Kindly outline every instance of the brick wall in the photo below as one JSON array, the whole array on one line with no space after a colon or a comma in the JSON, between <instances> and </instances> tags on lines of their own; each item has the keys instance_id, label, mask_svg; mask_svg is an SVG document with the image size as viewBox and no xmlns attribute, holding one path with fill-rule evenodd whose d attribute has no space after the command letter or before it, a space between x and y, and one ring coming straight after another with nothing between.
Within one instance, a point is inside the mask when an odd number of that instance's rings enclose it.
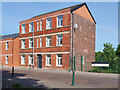
<instances>
[{"instance_id":1,"label":"brick wall","mask_svg":"<svg viewBox=\"0 0 120 90\"><path fill-rule=\"evenodd\" d=\"M53 68L53 69L57 68L61 69L59 68L68 70L69 68L69 54L62 54L62 66L56 66L56 55L58 54L50 54L51 56L51 66L46 66L46 54L42 54L42 68ZM21 65L21 59L21 55L19 55L19 61L20 63L19 63L21 67L29 67L29 54L27 55L25 55L25 65ZM35 54L34 57L34 67L37 68L37 54ZM31 67L32 67L32 66L31 65Z\"/></svg>"},{"instance_id":2,"label":"brick wall","mask_svg":"<svg viewBox=\"0 0 120 90\"><path fill-rule=\"evenodd\" d=\"M36 18L31 19L20 22L20 38L26 38L25 39L25 49L21 49L21 39L20 40L19 42L20 44L19 48L20 46L19 52L24 55L24 54L25 54L25 58L25 65L19 65L22 66L29 67L28 65L29 55L33 53L33 49L31 48L29 48L29 38L26 37L32 37L33 35L33 33L31 32L29 32L29 23L27 23L34 20L38 20L39 18L39 23L41 18L42 22L42 32L41 30L37 31L37 21L34 21L34 36L36 36L34 39L34 52L39 54L40 53L47 53L64 52L69 52L70 50L70 33L62 33L63 37L63 42L62 46L58 46L56 45L57 43L57 34L51 35L48 34L58 33L71 31L69 30L71 29L70 26L71 16L69 12L69 8L68 10L66 10L50 13L52 14L42 15L44 16L39 16ZM69 54L64 54L62 55L63 61L63 65L62 67L56 66L56 54L51 54L51 66L47 66L45 65L46 63L46 54L42 54L42 67L49 68L61 68L68 69L69 67ZM63 27L59 27L58 29L57 24L57 15L59 15L63 13L67 13L65 14L63 14L63 22ZM51 29L47 30L46 29L46 19L47 17L51 17L51 23L52 21L51 25L52 23ZM27 22L26 25L26 32L25 34L21 34L21 24ZM51 47L46 47L46 38L47 36L51 36ZM35 54L34 63L35 69L37 66L37 54ZM40 37L42 38L42 47L40 47ZM19 60L21 64L21 55L19 55ZM38 39L39 43L38 44L38 49L37 46L37 37ZM40 36L38 37L38 35L43 35L45 36ZM28 53L30 54L26 54L25 53ZM39 24L40 26L40 23Z\"/></svg>"},{"instance_id":3,"label":"brick wall","mask_svg":"<svg viewBox=\"0 0 120 90\"><path fill-rule=\"evenodd\" d=\"M18 37L13 40L14 44L12 45L14 45L13 50L13 65L14 67L18 67L19 65L19 37Z\"/></svg>"},{"instance_id":4,"label":"brick wall","mask_svg":"<svg viewBox=\"0 0 120 90\"><path fill-rule=\"evenodd\" d=\"M13 51L12 53L13 49L12 51L13 47L13 42L11 38L7 39L2 40L2 62L3 66L12 66L12 55ZM6 59L6 56L8 56L8 64L5 63ZM8 50L6 50L6 42L8 42Z\"/></svg>"},{"instance_id":5,"label":"brick wall","mask_svg":"<svg viewBox=\"0 0 120 90\"><path fill-rule=\"evenodd\" d=\"M2 40L1 47L2 45L2 56L1 57L3 66L11 66L9 67L14 66L16 66L14 67L18 66L19 54L19 37L13 39L11 38ZM6 62L6 56L8 56L8 64L4 63ZM8 50L6 50L6 42L8 42Z\"/></svg>"},{"instance_id":6,"label":"brick wall","mask_svg":"<svg viewBox=\"0 0 120 90\"><path fill-rule=\"evenodd\" d=\"M84 63L83 68L84 72L86 67L87 67L87 70L91 70L92 68L91 62L94 61L95 61L95 23L94 23L89 20L88 20L81 16L75 13L74 14L74 24L77 24L78 25L78 29L75 29L75 30L73 34L73 49L74 57L76 53L76 68L77 70L81 70L81 56L84 56Z\"/></svg>"}]
</instances>

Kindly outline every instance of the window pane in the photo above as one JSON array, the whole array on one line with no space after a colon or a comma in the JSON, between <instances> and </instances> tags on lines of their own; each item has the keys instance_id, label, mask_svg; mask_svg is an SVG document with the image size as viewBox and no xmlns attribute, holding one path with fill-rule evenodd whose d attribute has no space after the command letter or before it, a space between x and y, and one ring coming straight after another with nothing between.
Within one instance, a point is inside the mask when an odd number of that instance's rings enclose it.
<instances>
[{"instance_id":1,"label":"window pane","mask_svg":"<svg viewBox=\"0 0 120 90\"><path fill-rule=\"evenodd\" d=\"M39 31L39 21L37 21L37 31Z\"/></svg>"},{"instance_id":2,"label":"window pane","mask_svg":"<svg viewBox=\"0 0 120 90\"><path fill-rule=\"evenodd\" d=\"M60 46L62 45L62 34L58 35L57 36L57 45Z\"/></svg>"},{"instance_id":3,"label":"window pane","mask_svg":"<svg viewBox=\"0 0 120 90\"><path fill-rule=\"evenodd\" d=\"M28 25L30 25L29 28L30 30L28 31L32 32L34 28L33 27L33 22L32 22Z\"/></svg>"},{"instance_id":4,"label":"window pane","mask_svg":"<svg viewBox=\"0 0 120 90\"><path fill-rule=\"evenodd\" d=\"M62 65L62 58L60 58L60 65Z\"/></svg>"},{"instance_id":5,"label":"window pane","mask_svg":"<svg viewBox=\"0 0 120 90\"><path fill-rule=\"evenodd\" d=\"M8 64L8 56L6 56L6 64Z\"/></svg>"},{"instance_id":6,"label":"window pane","mask_svg":"<svg viewBox=\"0 0 120 90\"><path fill-rule=\"evenodd\" d=\"M60 45L62 45L62 37L60 40Z\"/></svg>"},{"instance_id":7,"label":"window pane","mask_svg":"<svg viewBox=\"0 0 120 90\"><path fill-rule=\"evenodd\" d=\"M58 21L57 25L60 26L64 25L63 24L63 15L61 15L57 17Z\"/></svg>"},{"instance_id":8,"label":"window pane","mask_svg":"<svg viewBox=\"0 0 120 90\"><path fill-rule=\"evenodd\" d=\"M22 33L25 33L25 24L22 24Z\"/></svg>"},{"instance_id":9,"label":"window pane","mask_svg":"<svg viewBox=\"0 0 120 90\"><path fill-rule=\"evenodd\" d=\"M49 46L51 46L51 40L49 40Z\"/></svg>"},{"instance_id":10,"label":"window pane","mask_svg":"<svg viewBox=\"0 0 120 90\"><path fill-rule=\"evenodd\" d=\"M46 22L47 26L47 29L50 29L51 27L51 18L47 18L47 24Z\"/></svg>"},{"instance_id":11,"label":"window pane","mask_svg":"<svg viewBox=\"0 0 120 90\"><path fill-rule=\"evenodd\" d=\"M61 27L63 24L63 20L61 20Z\"/></svg>"},{"instance_id":12,"label":"window pane","mask_svg":"<svg viewBox=\"0 0 120 90\"><path fill-rule=\"evenodd\" d=\"M47 36L46 39L46 46L51 46L51 36Z\"/></svg>"},{"instance_id":13,"label":"window pane","mask_svg":"<svg viewBox=\"0 0 120 90\"><path fill-rule=\"evenodd\" d=\"M42 30L42 21L41 19L40 26L40 30Z\"/></svg>"},{"instance_id":14,"label":"window pane","mask_svg":"<svg viewBox=\"0 0 120 90\"><path fill-rule=\"evenodd\" d=\"M49 63L51 66L51 58L49 58Z\"/></svg>"},{"instance_id":15,"label":"window pane","mask_svg":"<svg viewBox=\"0 0 120 90\"><path fill-rule=\"evenodd\" d=\"M6 50L8 50L8 42L6 42Z\"/></svg>"}]
</instances>

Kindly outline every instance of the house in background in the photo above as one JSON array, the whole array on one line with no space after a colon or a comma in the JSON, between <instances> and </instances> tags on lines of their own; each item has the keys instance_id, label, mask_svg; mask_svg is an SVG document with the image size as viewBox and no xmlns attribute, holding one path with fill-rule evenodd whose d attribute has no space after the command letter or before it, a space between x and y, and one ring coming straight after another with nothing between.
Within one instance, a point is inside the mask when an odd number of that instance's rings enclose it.
<instances>
[{"instance_id":1,"label":"house in background","mask_svg":"<svg viewBox=\"0 0 120 90\"><path fill-rule=\"evenodd\" d=\"M20 42L19 40L20 45L19 50L19 63L21 67L29 67L29 65L31 65L35 68L53 68L66 69L68 70L70 66L71 68L73 63L71 58L75 56L76 58L75 62L76 66L76 70L81 70L81 56L85 57L82 63L82 64L84 72L87 67L87 70L91 70L92 68L91 62L95 61L95 33L96 23L85 2L81 4L65 8L51 12L39 15L26 20L21 21L19 26L20 30L19 32L19 36Z\"/></svg>"},{"instance_id":2,"label":"house in background","mask_svg":"<svg viewBox=\"0 0 120 90\"><path fill-rule=\"evenodd\" d=\"M10 66L18 67L19 65L19 33L14 33L16 34L5 35L1 37L0 38L0 60L1 58L0 62L1 60L0 64L4 66L4 67L7 66L12 67Z\"/></svg>"}]
</instances>

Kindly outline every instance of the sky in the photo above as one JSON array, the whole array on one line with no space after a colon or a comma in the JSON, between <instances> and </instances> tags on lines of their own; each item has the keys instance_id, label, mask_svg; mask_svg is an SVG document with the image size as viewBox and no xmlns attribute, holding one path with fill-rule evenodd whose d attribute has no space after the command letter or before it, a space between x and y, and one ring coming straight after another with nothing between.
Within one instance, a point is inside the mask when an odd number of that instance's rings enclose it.
<instances>
[{"instance_id":1,"label":"sky","mask_svg":"<svg viewBox=\"0 0 120 90\"><path fill-rule=\"evenodd\" d=\"M84 2L3 2L2 5L2 35L5 35L15 33L19 33L19 23L20 21L28 19L34 16L35 16L52 11L60 9L71 6L82 3ZM86 3L92 14L96 22L96 38L95 51L102 51L104 47L103 46L104 43L108 43L107 42L112 44L114 48L117 48L118 42L118 3L116 2L86 2Z\"/></svg>"}]
</instances>

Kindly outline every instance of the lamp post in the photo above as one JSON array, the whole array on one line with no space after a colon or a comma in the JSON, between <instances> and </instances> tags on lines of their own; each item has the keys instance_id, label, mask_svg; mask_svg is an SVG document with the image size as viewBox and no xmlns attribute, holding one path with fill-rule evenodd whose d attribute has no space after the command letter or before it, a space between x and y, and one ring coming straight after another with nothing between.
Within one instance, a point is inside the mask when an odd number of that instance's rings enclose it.
<instances>
[{"instance_id":1,"label":"lamp post","mask_svg":"<svg viewBox=\"0 0 120 90\"><path fill-rule=\"evenodd\" d=\"M34 67L34 22L33 24L33 69Z\"/></svg>"}]
</instances>

